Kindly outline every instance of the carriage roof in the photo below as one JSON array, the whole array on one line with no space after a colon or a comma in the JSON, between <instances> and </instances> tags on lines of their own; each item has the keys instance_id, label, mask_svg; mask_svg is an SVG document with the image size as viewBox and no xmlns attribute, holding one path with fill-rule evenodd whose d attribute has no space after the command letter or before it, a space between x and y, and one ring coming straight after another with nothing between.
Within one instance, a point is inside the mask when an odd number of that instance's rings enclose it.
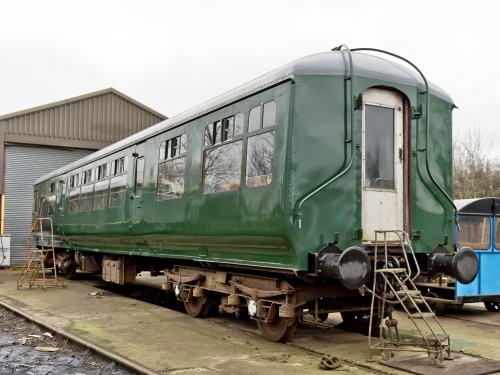
<instances>
[{"instance_id":1,"label":"carriage roof","mask_svg":"<svg viewBox=\"0 0 500 375\"><path fill-rule=\"evenodd\" d=\"M308 56L298 59L204 103L137 133L102 149L86 157L54 171L39 178L35 183L36 184L83 166L101 158L140 142L165 131L219 109L253 94L298 76L317 75L345 75L349 73L349 64L347 52L341 51L329 51ZM357 52L352 53L354 75L356 76L368 78L425 89L424 83L420 75L415 71L398 63L374 55ZM430 82L429 84L431 94L452 103L451 99L448 94Z\"/></svg>"},{"instance_id":2,"label":"carriage roof","mask_svg":"<svg viewBox=\"0 0 500 375\"><path fill-rule=\"evenodd\" d=\"M500 198L488 197L483 198L454 200L459 214L461 213L468 214L494 215L499 214L500 212Z\"/></svg>"}]
</instances>

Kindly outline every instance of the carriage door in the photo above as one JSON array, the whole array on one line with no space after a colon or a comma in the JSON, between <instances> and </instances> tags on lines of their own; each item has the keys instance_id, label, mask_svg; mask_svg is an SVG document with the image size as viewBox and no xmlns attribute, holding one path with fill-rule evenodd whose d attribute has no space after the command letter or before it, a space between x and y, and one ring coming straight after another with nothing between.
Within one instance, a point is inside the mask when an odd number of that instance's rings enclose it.
<instances>
[{"instance_id":1,"label":"carriage door","mask_svg":"<svg viewBox=\"0 0 500 375\"><path fill-rule=\"evenodd\" d=\"M145 159L145 143L141 143L136 146L135 154L133 154L134 158L134 181L132 198L131 207L131 216L133 224L138 224L144 216L143 208L144 200L143 196L144 190L144 181Z\"/></svg>"},{"instance_id":2,"label":"carriage door","mask_svg":"<svg viewBox=\"0 0 500 375\"><path fill-rule=\"evenodd\" d=\"M403 202L404 197L403 190L403 161L404 157L403 142L403 105L401 95L394 92L377 89L368 89L363 96L363 149L362 156L363 160L362 173L362 214L363 240L371 241L375 239L375 230L403 230L404 207ZM387 238L391 240L396 239L394 235ZM383 241L383 236L379 235L378 239Z\"/></svg>"}]
</instances>

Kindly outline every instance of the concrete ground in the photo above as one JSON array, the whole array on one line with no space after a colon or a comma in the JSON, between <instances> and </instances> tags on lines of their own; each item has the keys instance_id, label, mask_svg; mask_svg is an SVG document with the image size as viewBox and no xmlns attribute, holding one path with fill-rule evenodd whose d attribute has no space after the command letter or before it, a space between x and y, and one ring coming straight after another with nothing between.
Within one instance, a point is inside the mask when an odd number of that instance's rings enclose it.
<instances>
[{"instance_id":1,"label":"concrete ground","mask_svg":"<svg viewBox=\"0 0 500 375\"><path fill-rule=\"evenodd\" d=\"M90 284L79 281L68 281L68 288L50 288L45 292L38 288L31 289L26 284L18 290L15 284L20 271L0 269L0 300L65 332L82 338L113 353L120 355L157 373L182 374L214 373L235 374L320 374L325 372L317 367L322 354L334 355L352 364L344 363L341 369L350 373L361 374L379 373L402 374L406 372L393 369L379 363L366 361L370 354L367 337L329 327L315 327L301 323L289 344L271 343L262 338L254 324L246 319L237 320L227 316L204 319L193 319L185 314L147 303L109 293L97 298L91 294L102 290ZM441 321L452 337L452 349L500 360L500 314L491 313L481 308L464 309L453 311L459 318L446 316ZM408 320L397 312L401 330L411 330ZM340 316L331 313L328 322L333 324L340 323ZM415 354L404 352L395 352L396 358ZM159 283L161 279L153 278L154 283ZM147 278L138 278L147 284ZM377 361L381 356L375 355Z\"/></svg>"}]
</instances>

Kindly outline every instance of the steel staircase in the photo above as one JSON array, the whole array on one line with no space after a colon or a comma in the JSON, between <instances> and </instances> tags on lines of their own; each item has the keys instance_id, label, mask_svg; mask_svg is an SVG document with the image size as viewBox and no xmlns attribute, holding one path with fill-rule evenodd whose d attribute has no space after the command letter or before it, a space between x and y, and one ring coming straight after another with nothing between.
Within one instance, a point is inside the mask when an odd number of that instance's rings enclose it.
<instances>
[{"instance_id":1,"label":"steel staircase","mask_svg":"<svg viewBox=\"0 0 500 375\"><path fill-rule=\"evenodd\" d=\"M35 285L45 291L49 287L67 287L65 282L62 283L58 282L54 248L53 243L53 226L51 218L37 218L33 224L27 239L28 257L26 262L17 280L17 289L21 288L26 282L31 289ZM30 239L35 232L39 232L37 234L41 241L41 248L32 248L30 245ZM50 240L46 241L44 238L43 225L45 221L50 228ZM51 264L53 266L46 267L47 264Z\"/></svg>"},{"instance_id":2,"label":"steel staircase","mask_svg":"<svg viewBox=\"0 0 500 375\"><path fill-rule=\"evenodd\" d=\"M443 352L447 353L445 359L451 359L451 353L450 338L414 283L419 274L420 270L407 233L400 230L392 230L384 231L375 231L374 269L373 291L369 290L372 295L370 315L369 335L370 357L380 351L383 359L387 361L394 351L427 352L430 365L443 364ZM393 318L392 309L400 304L416 328L418 335L402 338L398 328L398 321ZM401 249L403 256L399 259L393 256L389 250L389 245L393 248L398 245ZM375 323L380 323L378 339L372 338L372 327ZM388 241L388 234L397 236L397 240L392 239ZM378 236L383 235L383 240L379 243ZM411 270L411 264L415 264L416 270ZM410 313L410 308L416 310ZM382 243L384 249L380 249ZM408 259L409 255L413 259Z\"/></svg>"}]
</instances>

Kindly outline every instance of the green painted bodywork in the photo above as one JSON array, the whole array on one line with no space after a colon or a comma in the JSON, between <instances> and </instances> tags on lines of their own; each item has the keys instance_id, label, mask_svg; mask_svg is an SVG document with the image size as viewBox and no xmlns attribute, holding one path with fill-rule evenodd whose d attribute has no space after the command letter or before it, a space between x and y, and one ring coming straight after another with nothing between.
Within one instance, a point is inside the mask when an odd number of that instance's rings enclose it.
<instances>
[{"instance_id":1,"label":"green painted bodywork","mask_svg":"<svg viewBox=\"0 0 500 375\"><path fill-rule=\"evenodd\" d=\"M134 145L75 169L80 172L125 155L129 158L125 206L75 213L68 213L68 191L62 191L61 180L68 187L68 173L53 177L34 186L36 191L48 191L51 183L56 182L57 204L53 220L58 247L78 250L213 262L245 266L254 266L285 270L308 271L308 253L318 251L332 240L335 232L340 233L338 247L363 246L362 239L353 239L353 231L361 229L361 176L362 110L354 111L353 162L347 173L306 201L300 211L300 220L294 211L297 201L344 168L351 154L350 135L344 124L346 106L344 94L346 83L343 75L306 75L294 74L291 78L177 126ZM442 241L446 235L453 239L453 208L428 176L425 166L425 152L429 153L430 168L441 187L452 197L452 137L451 102L433 95L430 99L430 143L426 146L425 117L413 119L405 131L410 135L411 151L408 171L410 231L419 231L420 239L411 242L415 253L427 253ZM204 195L202 187L204 130L206 125L239 112L247 113L253 107L272 100L277 103L273 172L271 185L247 188L243 171L239 190ZM159 148L162 141L186 133L188 141L184 195L180 198L160 201L155 200ZM416 108L426 101L419 88L354 75L352 98L372 87L380 87L400 91L412 107ZM134 197L134 153L141 155L145 152L146 163L143 195L140 199ZM245 170L245 145L241 169ZM245 115L245 129L249 120Z\"/></svg>"}]
</instances>

